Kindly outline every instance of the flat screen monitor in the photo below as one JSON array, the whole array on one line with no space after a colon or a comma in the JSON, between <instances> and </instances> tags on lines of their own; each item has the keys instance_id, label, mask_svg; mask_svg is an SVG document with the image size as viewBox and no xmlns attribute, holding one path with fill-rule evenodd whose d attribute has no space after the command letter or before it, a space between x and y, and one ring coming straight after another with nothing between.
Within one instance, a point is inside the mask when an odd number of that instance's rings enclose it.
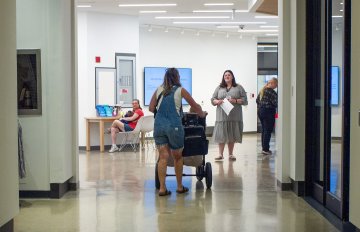
<instances>
[{"instance_id":1,"label":"flat screen monitor","mask_svg":"<svg viewBox=\"0 0 360 232\"><path fill-rule=\"evenodd\" d=\"M340 68L337 66L332 66L331 69L331 105L339 105L339 84Z\"/></svg>"},{"instance_id":2,"label":"flat screen monitor","mask_svg":"<svg viewBox=\"0 0 360 232\"><path fill-rule=\"evenodd\" d=\"M150 103L152 95L153 95L159 85L160 86L163 82L165 73L167 68L165 67L144 67L144 105L148 106ZM180 76L180 81L182 85L190 94L191 96L192 92L192 69L190 68L177 68L179 72ZM183 98L182 102L183 106L188 104Z\"/></svg>"}]
</instances>

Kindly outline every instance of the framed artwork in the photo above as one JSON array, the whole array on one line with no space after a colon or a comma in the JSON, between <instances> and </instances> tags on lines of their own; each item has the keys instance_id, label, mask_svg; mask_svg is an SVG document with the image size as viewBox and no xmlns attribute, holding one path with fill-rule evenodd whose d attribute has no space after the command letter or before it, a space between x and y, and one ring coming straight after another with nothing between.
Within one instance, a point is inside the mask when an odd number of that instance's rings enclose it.
<instances>
[{"instance_id":1,"label":"framed artwork","mask_svg":"<svg viewBox=\"0 0 360 232\"><path fill-rule=\"evenodd\" d=\"M95 67L95 105L107 105L114 106L116 103L116 69L114 68L99 67Z\"/></svg>"},{"instance_id":2,"label":"framed artwork","mask_svg":"<svg viewBox=\"0 0 360 232\"><path fill-rule=\"evenodd\" d=\"M40 49L21 49L17 51L17 93L18 115L42 115L42 106L41 83L41 54Z\"/></svg>"}]
</instances>

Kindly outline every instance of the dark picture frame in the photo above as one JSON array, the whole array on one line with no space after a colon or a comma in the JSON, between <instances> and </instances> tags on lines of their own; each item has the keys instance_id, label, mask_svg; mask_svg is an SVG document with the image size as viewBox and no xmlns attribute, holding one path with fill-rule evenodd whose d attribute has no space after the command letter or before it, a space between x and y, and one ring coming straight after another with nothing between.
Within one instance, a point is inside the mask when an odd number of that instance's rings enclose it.
<instances>
[{"instance_id":1,"label":"dark picture frame","mask_svg":"<svg viewBox=\"0 0 360 232\"><path fill-rule=\"evenodd\" d=\"M42 105L41 82L41 53L40 49L18 49L17 52L17 95L18 115L42 115Z\"/></svg>"}]
</instances>

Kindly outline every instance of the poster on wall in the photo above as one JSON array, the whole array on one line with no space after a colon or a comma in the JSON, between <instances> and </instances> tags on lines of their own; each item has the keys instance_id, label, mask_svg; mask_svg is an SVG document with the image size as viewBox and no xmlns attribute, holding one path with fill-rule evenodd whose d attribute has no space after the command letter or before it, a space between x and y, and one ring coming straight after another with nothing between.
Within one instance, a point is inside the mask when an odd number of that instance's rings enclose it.
<instances>
[{"instance_id":1,"label":"poster on wall","mask_svg":"<svg viewBox=\"0 0 360 232\"><path fill-rule=\"evenodd\" d=\"M18 49L17 52L17 99L18 115L42 115L42 106L41 83L41 54L40 49Z\"/></svg>"}]
</instances>

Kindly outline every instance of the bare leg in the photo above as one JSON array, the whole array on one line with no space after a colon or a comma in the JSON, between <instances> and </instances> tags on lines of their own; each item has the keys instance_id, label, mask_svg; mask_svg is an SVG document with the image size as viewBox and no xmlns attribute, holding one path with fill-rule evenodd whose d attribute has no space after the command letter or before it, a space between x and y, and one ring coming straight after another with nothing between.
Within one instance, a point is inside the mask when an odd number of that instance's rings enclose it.
<instances>
[{"instance_id":1,"label":"bare leg","mask_svg":"<svg viewBox=\"0 0 360 232\"><path fill-rule=\"evenodd\" d=\"M228 145L228 149L229 155L233 155L234 144L236 143L233 142L231 143L226 144Z\"/></svg>"},{"instance_id":2,"label":"bare leg","mask_svg":"<svg viewBox=\"0 0 360 232\"><path fill-rule=\"evenodd\" d=\"M225 147L225 143L219 143L219 155L223 157L224 147Z\"/></svg>"},{"instance_id":3,"label":"bare leg","mask_svg":"<svg viewBox=\"0 0 360 232\"><path fill-rule=\"evenodd\" d=\"M173 154L174 162L174 167L176 176L177 184L177 189L178 191L182 191L183 189L182 179L183 173L183 163L182 150L184 149L179 149L177 150L171 150L172 156Z\"/></svg>"},{"instance_id":4,"label":"bare leg","mask_svg":"<svg viewBox=\"0 0 360 232\"><path fill-rule=\"evenodd\" d=\"M113 120L115 121L113 122L111 128L111 132L112 144L116 144L116 134L121 131L125 131L124 129L124 125L121 121L117 120Z\"/></svg>"},{"instance_id":5,"label":"bare leg","mask_svg":"<svg viewBox=\"0 0 360 232\"><path fill-rule=\"evenodd\" d=\"M165 181L167 168L167 162L170 152L169 146L165 145L158 148L159 154L158 169L158 173L160 185L159 193L163 193L167 190L166 187Z\"/></svg>"}]
</instances>

